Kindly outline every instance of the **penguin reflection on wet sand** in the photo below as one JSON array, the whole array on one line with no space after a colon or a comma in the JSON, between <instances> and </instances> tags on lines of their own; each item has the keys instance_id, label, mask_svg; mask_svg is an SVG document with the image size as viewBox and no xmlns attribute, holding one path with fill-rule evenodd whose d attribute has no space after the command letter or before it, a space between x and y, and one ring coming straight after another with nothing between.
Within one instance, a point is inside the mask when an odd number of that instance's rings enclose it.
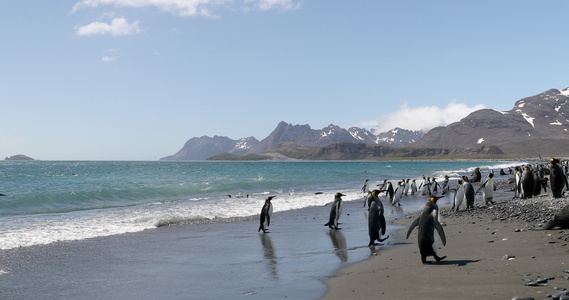
<instances>
[{"instance_id":1,"label":"penguin reflection on wet sand","mask_svg":"<svg viewBox=\"0 0 569 300\"><path fill-rule=\"evenodd\" d=\"M343 207L343 201L341 197L346 195L340 193L336 193L335 198L330 210L330 214L328 223L324 224L324 226L329 226L330 229L334 229L336 230L341 228L338 228L338 221L342 211Z\"/></svg>"},{"instance_id":2,"label":"penguin reflection on wet sand","mask_svg":"<svg viewBox=\"0 0 569 300\"><path fill-rule=\"evenodd\" d=\"M443 245L446 245L446 237L439 219L439 211L437 203L436 205L437 200L444 196L431 196L425 206L421 214L410 226L407 233L406 238L408 238L414 228L418 226L418 242L421 258L423 264L427 263L426 258L429 256L433 256L437 262L438 262L446 258L447 256L439 257L437 253L438 247L435 235L435 229L441 239Z\"/></svg>"},{"instance_id":3,"label":"penguin reflection on wet sand","mask_svg":"<svg viewBox=\"0 0 569 300\"><path fill-rule=\"evenodd\" d=\"M262 230L264 234L265 233L270 225L270 219L272 215L273 210L273 206L272 205L271 200L277 196L270 196L266 198L264 206L262 208L260 216L260 226L258 230L258 232Z\"/></svg>"},{"instance_id":4,"label":"penguin reflection on wet sand","mask_svg":"<svg viewBox=\"0 0 569 300\"><path fill-rule=\"evenodd\" d=\"M384 209L383 205L377 197L378 201L369 201L368 224L368 229L370 240L368 246L374 245L375 240L382 242L386 240L389 236L381 240L381 235L385 235L386 229L386 221L384 215ZM371 195L380 193L378 190L374 190Z\"/></svg>"}]
</instances>

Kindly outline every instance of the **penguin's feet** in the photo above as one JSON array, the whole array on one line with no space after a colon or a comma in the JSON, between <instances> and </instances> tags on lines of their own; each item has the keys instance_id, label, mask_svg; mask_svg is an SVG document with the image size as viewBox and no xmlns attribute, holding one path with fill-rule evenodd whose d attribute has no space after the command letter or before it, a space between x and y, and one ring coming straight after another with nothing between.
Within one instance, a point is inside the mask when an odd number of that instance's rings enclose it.
<instances>
[{"instance_id":1,"label":"penguin's feet","mask_svg":"<svg viewBox=\"0 0 569 300\"><path fill-rule=\"evenodd\" d=\"M390 237L389 234L386 238L382 239L381 238L377 240L380 242L382 242L388 239Z\"/></svg>"},{"instance_id":2,"label":"penguin's feet","mask_svg":"<svg viewBox=\"0 0 569 300\"><path fill-rule=\"evenodd\" d=\"M446 258L446 256L441 257L435 256L436 261L439 262L442 260Z\"/></svg>"}]
</instances>

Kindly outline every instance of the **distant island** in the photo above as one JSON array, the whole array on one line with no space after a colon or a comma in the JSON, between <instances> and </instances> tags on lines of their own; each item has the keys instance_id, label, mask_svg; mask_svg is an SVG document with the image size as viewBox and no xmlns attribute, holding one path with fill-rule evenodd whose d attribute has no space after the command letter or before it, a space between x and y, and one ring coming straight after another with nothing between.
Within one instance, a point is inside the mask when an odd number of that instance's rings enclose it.
<instances>
[{"instance_id":1,"label":"distant island","mask_svg":"<svg viewBox=\"0 0 569 300\"><path fill-rule=\"evenodd\" d=\"M5 160L15 160L19 161L24 160L35 160L32 158L22 154L17 154L19 155L14 155L10 157L6 157Z\"/></svg>"}]
</instances>

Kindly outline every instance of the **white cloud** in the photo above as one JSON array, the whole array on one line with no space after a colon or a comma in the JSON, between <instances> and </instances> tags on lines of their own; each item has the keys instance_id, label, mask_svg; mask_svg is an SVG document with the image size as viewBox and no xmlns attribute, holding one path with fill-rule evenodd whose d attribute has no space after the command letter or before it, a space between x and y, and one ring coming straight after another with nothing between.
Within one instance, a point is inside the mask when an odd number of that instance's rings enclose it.
<instances>
[{"instance_id":1,"label":"white cloud","mask_svg":"<svg viewBox=\"0 0 569 300\"><path fill-rule=\"evenodd\" d=\"M212 16L209 6L222 5L226 3L232 3L234 0L85 0L75 4L72 9L71 13L75 13L79 10L89 8L96 8L100 6L110 5L116 7L129 7L133 8L154 7L160 10L182 16L193 16L197 15Z\"/></svg>"},{"instance_id":2,"label":"white cloud","mask_svg":"<svg viewBox=\"0 0 569 300\"><path fill-rule=\"evenodd\" d=\"M295 3L295 1L291 0L245 0L245 3L251 3L256 7L259 9L264 10L269 10L278 7L284 10L290 10L297 9L300 5L300 3Z\"/></svg>"},{"instance_id":3,"label":"white cloud","mask_svg":"<svg viewBox=\"0 0 569 300\"><path fill-rule=\"evenodd\" d=\"M126 18L114 18L111 23L99 22L94 22L84 26L75 26L76 34L80 36L97 35L107 35L107 34L116 36L123 35L131 35L140 33L142 31L139 27L139 21L136 21L131 24L129 24Z\"/></svg>"},{"instance_id":4,"label":"white cloud","mask_svg":"<svg viewBox=\"0 0 569 300\"><path fill-rule=\"evenodd\" d=\"M192 16L201 16L216 17L212 10L216 7L233 5L236 1L234 0L83 0L75 4L72 9L71 13L74 13L82 9L95 8L102 6L127 7L133 8L152 7L156 8L162 11L185 17ZM296 9L301 5L292 0L241 0L243 6L250 4L261 10L269 10L275 8L280 8L285 10Z\"/></svg>"},{"instance_id":5,"label":"white cloud","mask_svg":"<svg viewBox=\"0 0 569 300\"><path fill-rule=\"evenodd\" d=\"M115 57L103 56L101 59L101 61L105 62L109 62L117 60L117 58Z\"/></svg>"},{"instance_id":6,"label":"white cloud","mask_svg":"<svg viewBox=\"0 0 569 300\"><path fill-rule=\"evenodd\" d=\"M449 124L460 120L472 112L485 108L485 106L480 104L473 107L469 107L465 104L456 103L452 100L444 109L436 106L424 106L413 108L408 107L408 103L404 103L402 107L397 111L389 114L381 116L378 120L366 122L365 125L370 126L374 126L374 133L384 132L397 127L410 130L422 130L427 131L438 126L445 126Z\"/></svg>"}]
</instances>

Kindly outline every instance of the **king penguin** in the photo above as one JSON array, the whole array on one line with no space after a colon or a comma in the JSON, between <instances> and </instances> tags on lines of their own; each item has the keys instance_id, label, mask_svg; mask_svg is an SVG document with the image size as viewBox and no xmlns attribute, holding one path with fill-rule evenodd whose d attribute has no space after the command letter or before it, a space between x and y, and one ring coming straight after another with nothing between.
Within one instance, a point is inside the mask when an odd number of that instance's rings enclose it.
<instances>
[{"instance_id":1,"label":"king penguin","mask_svg":"<svg viewBox=\"0 0 569 300\"><path fill-rule=\"evenodd\" d=\"M436 203L438 199L442 198L442 196L431 196L425 206L421 214L410 226L407 233L406 238L408 238L413 229L418 226L418 244L422 263L426 264L426 257L433 256L437 262L443 260L447 256L439 257L437 253L438 247L435 235L435 229L442 240L443 245L446 245L446 237L442 226L439 220L439 211Z\"/></svg>"},{"instance_id":2,"label":"king penguin","mask_svg":"<svg viewBox=\"0 0 569 300\"><path fill-rule=\"evenodd\" d=\"M464 193L466 201L467 209L472 208L474 208L475 194L475 193L474 189L467 176L463 176Z\"/></svg>"},{"instance_id":3,"label":"king penguin","mask_svg":"<svg viewBox=\"0 0 569 300\"><path fill-rule=\"evenodd\" d=\"M262 208L260 216L260 226L258 230L258 232L262 230L264 234L270 225L270 221L272 214L273 210L273 206L272 205L271 200L277 196L270 196L266 198L264 206Z\"/></svg>"},{"instance_id":4,"label":"king penguin","mask_svg":"<svg viewBox=\"0 0 569 300\"><path fill-rule=\"evenodd\" d=\"M397 205L401 206L400 201L402 197L404 188L404 183L400 182L398 182L398 187L395 189L393 198L392 199L391 203L394 207L397 203Z\"/></svg>"},{"instance_id":5,"label":"king penguin","mask_svg":"<svg viewBox=\"0 0 569 300\"><path fill-rule=\"evenodd\" d=\"M452 208L450 209L452 210L456 209L457 212L459 209L459 207L462 203L464 199L465 192L464 188L463 181L459 179L457 182L457 188L456 190Z\"/></svg>"},{"instance_id":6,"label":"king penguin","mask_svg":"<svg viewBox=\"0 0 569 300\"><path fill-rule=\"evenodd\" d=\"M382 242L386 240L389 236L381 240L381 235L385 235L386 229L386 221L384 215L384 209L383 205L377 196L379 194L379 190L375 190L371 193L377 200L369 201L368 225L368 229L370 240L368 246L374 245L375 240ZM381 229L381 234L379 233Z\"/></svg>"},{"instance_id":7,"label":"king penguin","mask_svg":"<svg viewBox=\"0 0 569 300\"><path fill-rule=\"evenodd\" d=\"M339 229L338 226L338 221L342 211L343 205L343 201L341 197L346 195L340 193L336 193L335 196L334 201L332 205L330 210L330 214L328 223L324 224L324 226L329 226L330 229L335 229L335 230Z\"/></svg>"},{"instance_id":8,"label":"king penguin","mask_svg":"<svg viewBox=\"0 0 569 300\"><path fill-rule=\"evenodd\" d=\"M483 192L483 197L485 201L485 204L488 205L489 203L494 204L493 198L493 194L496 189L495 182L494 184L493 178L494 174L493 173L489 173L488 175L488 179L482 184L475 194L477 194L482 188Z\"/></svg>"},{"instance_id":9,"label":"king penguin","mask_svg":"<svg viewBox=\"0 0 569 300\"><path fill-rule=\"evenodd\" d=\"M532 198L533 195L535 190L535 180L533 174L533 172L531 171L529 166L526 166L523 171L521 177L520 181L522 192L523 190L523 199L528 198Z\"/></svg>"},{"instance_id":10,"label":"king penguin","mask_svg":"<svg viewBox=\"0 0 569 300\"><path fill-rule=\"evenodd\" d=\"M552 193L554 198L558 198L562 197L563 189L565 186L569 191L569 184L565 172L559 164L559 159L551 158L550 160L551 164L550 169L549 179Z\"/></svg>"}]
</instances>

